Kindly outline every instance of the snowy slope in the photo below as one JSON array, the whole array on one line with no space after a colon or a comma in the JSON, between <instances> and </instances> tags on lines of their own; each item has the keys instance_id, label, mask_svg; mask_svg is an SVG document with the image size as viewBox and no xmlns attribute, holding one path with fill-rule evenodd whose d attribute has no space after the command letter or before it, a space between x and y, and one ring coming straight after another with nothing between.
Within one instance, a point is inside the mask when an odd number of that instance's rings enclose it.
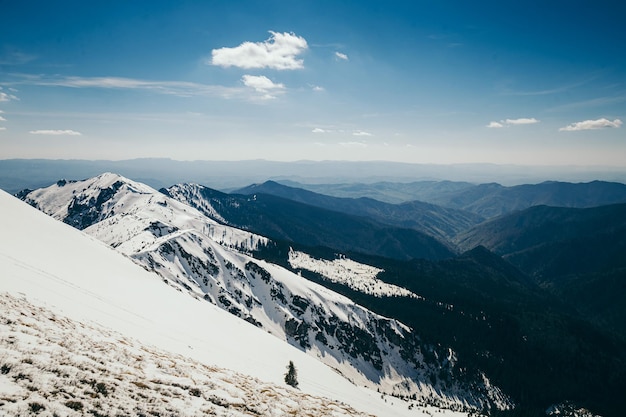
<instances>
[{"instance_id":1,"label":"snowy slope","mask_svg":"<svg viewBox=\"0 0 626 417\"><path fill-rule=\"evenodd\" d=\"M255 415L366 416L341 402L308 394L287 386L267 383L243 374L214 366L210 366L183 356L140 344L135 340L94 324L75 321L42 307L37 307L23 298L0 292L0 335L0 356L2 363L0 377L0 416L4 412L13 416L26 415L83 415L88 414L104 416L132 415L185 416L210 415L239 417Z\"/></svg>"},{"instance_id":2,"label":"snowy slope","mask_svg":"<svg viewBox=\"0 0 626 417\"><path fill-rule=\"evenodd\" d=\"M70 397L77 391L95 393L72 401L83 402L83 410L103 406L135 408L145 406L147 398L142 395L133 396L115 389L114 382L101 372L109 372L118 383L154 387L164 382L163 393L156 398L163 403L171 394L173 406L183 407L190 402L200 409L216 404L211 399L220 398L240 404L246 394L255 391L259 402L272 405L269 412L260 411L260 415L290 415L279 411L297 402L304 408L311 403L312 410L300 409L298 415L352 415L349 408L340 404L328 413L319 407L320 401L305 395L328 397L362 411L381 416L425 416L436 412L446 416L460 416L466 414L415 406L411 410L408 403L356 386L312 357L207 302L195 299L173 288L96 239L50 218L0 190L0 228L2 235L0 242L0 287L3 309L0 331L4 342L0 356L2 372L0 379L0 415L16 415L13 405L28 407L45 397L47 407L40 415L61 406L57 402L64 401L61 416L80 415L60 392L40 392L64 384L57 377L71 378L65 394ZM299 372L301 397L285 386L282 380L287 360L293 360ZM107 403L100 397L109 387L119 400ZM129 351L136 360L134 367L122 359ZM55 362L51 356L66 358L63 363ZM245 378L226 369L261 380ZM75 380L71 377L84 375L88 377ZM245 381L253 386L239 386ZM261 394L267 389L269 399ZM232 408L227 415L237 415Z\"/></svg>"},{"instance_id":3,"label":"snowy slope","mask_svg":"<svg viewBox=\"0 0 626 417\"><path fill-rule=\"evenodd\" d=\"M456 367L456 355L449 350L423 344L413 331L400 323L377 315L355 304L350 300L284 269L250 257L245 251L267 242L266 238L216 223L196 210L161 194L146 186L109 173L88 180L75 182L61 181L53 186L31 192L24 199L31 204L67 223L83 228L86 233L112 246L133 259L147 270L156 272L167 282L200 299L204 299L309 353L331 367L354 383L390 394L415 398L422 403L461 409L508 406L507 398L481 375L464 375ZM345 259L339 266L354 269L357 276L352 281L359 282L358 275L369 277L373 271ZM417 297L411 293L404 294L398 287L392 288L396 295ZM376 287L386 291L391 290L375 281ZM346 274L335 266L335 276ZM441 380L442 373L449 376Z\"/></svg>"}]
</instances>

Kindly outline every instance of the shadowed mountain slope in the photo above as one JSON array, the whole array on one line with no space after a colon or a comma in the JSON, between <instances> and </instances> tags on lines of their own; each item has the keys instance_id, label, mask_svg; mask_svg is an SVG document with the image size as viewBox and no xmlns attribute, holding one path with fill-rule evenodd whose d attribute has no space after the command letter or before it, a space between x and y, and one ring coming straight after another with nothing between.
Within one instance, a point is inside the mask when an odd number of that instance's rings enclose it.
<instances>
[{"instance_id":1,"label":"shadowed mountain slope","mask_svg":"<svg viewBox=\"0 0 626 417\"><path fill-rule=\"evenodd\" d=\"M237 190L237 194L251 195L256 194L270 194L317 207L349 214L371 218L381 223L403 228L409 228L424 232L441 240L446 241L461 232L483 221L484 218L476 214L460 210L447 208L419 201L411 201L398 204L392 204L365 197L357 198L339 198L316 193L299 188L289 187L273 181L268 181L262 184L253 185Z\"/></svg>"}]
</instances>

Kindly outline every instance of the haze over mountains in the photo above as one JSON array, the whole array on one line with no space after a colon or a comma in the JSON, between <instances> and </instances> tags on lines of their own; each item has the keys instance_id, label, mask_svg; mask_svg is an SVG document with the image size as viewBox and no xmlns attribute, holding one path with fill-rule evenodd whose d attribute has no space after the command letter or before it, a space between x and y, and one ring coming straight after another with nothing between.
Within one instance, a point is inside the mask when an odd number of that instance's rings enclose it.
<instances>
[{"instance_id":1,"label":"haze over mountains","mask_svg":"<svg viewBox=\"0 0 626 417\"><path fill-rule=\"evenodd\" d=\"M501 413L543 414L551 405L568 400L606 416L618 415L626 406L620 394L626 385L626 337L623 306L625 213L626 185L599 181L579 184L553 182L512 187L446 182L380 183L354 185L315 185L347 192L390 196L389 201L413 193L438 201L393 204L368 198L339 198L273 182L251 185L230 195L198 184L178 183L160 192L111 173L84 181L61 180L46 189L18 193L22 199L116 248L182 291L216 305L317 357L359 384L438 406L501 409ZM339 293L331 297L318 288L315 284ZM479 382L483 373L496 392ZM536 206L556 203L565 207Z\"/></svg>"},{"instance_id":2,"label":"haze over mountains","mask_svg":"<svg viewBox=\"0 0 626 417\"><path fill-rule=\"evenodd\" d=\"M567 166L561 167L524 166L485 164L456 164L448 165L403 163L379 161L308 161L286 162L263 160L231 161L179 161L168 159L145 158L128 160L61 160L39 159L0 159L0 188L12 193L28 188L32 189L46 186L60 178L85 179L106 172L114 172L144 183L157 189L178 183L191 182L201 184L219 190L231 190L271 179L279 181L288 180L306 184L374 183L382 181L408 183L419 181L462 181L478 184L496 181L505 185L531 184L552 180L576 182L588 182L594 180L614 181L626 183L626 171L620 168ZM403 201L422 199L413 197Z\"/></svg>"}]
</instances>

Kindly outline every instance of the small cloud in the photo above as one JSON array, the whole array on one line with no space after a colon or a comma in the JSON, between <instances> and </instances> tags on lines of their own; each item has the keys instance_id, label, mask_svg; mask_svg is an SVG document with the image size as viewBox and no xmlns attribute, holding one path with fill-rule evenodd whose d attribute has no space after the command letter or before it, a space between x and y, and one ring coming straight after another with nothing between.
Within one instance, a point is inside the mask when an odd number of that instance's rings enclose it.
<instances>
[{"instance_id":1,"label":"small cloud","mask_svg":"<svg viewBox=\"0 0 626 417\"><path fill-rule=\"evenodd\" d=\"M321 92L326 90L323 87L319 86L312 86L312 90L316 92Z\"/></svg>"},{"instance_id":2,"label":"small cloud","mask_svg":"<svg viewBox=\"0 0 626 417\"><path fill-rule=\"evenodd\" d=\"M79 136L83 135L79 132L72 130L35 130L29 132L30 134L43 135L54 135L56 136L61 135L75 136Z\"/></svg>"},{"instance_id":3,"label":"small cloud","mask_svg":"<svg viewBox=\"0 0 626 417\"><path fill-rule=\"evenodd\" d=\"M516 119L506 119L504 122L508 125L517 125L534 124L539 123L539 120L538 120L534 118L520 118Z\"/></svg>"},{"instance_id":4,"label":"small cloud","mask_svg":"<svg viewBox=\"0 0 626 417\"><path fill-rule=\"evenodd\" d=\"M9 94L2 92L0 92L0 102L6 102L14 100L19 100L15 95Z\"/></svg>"},{"instance_id":5,"label":"small cloud","mask_svg":"<svg viewBox=\"0 0 626 417\"><path fill-rule=\"evenodd\" d=\"M0 121L6 121L6 119L4 117L0 116ZM0 113L2 113L1 110Z\"/></svg>"},{"instance_id":6,"label":"small cloud","mask_svg":"<svg viewBox=\"0 0 626 417\"><path fill-rule=\"evenodd\" d=\"M257 92L263 94L262 98L267 99L272 99L276 98L276 94L282 92L286 87L281 83L275 83L267 77L263 76L244 75L242 78L242 82L248 87L253 88Z\"/></svg>"},{"instance_id":7,"label":"small cloud","mask_svg":"<svg viewBox=\"0 0 626 417\"><path fill-rule=\"evenodd\" d=\"M243 83L247 86L253 88L259 92L266 92L276 90L281 90L286 87L281 83L275 83L268 78L264 76L243 75L242 79Z\"/></svg>"},{"instance_id":8,"label":"small cloud","mask_svg":"<svg viewBox=\"0 0 626 417\"><path fill-rule=\"evenodd\" d=\"M354 141L351 141L347 142L341 142L338 144L344 147L365 147L369 146L367 144L363 142Z\"/></svg>"},{"instance_id":9,"label":"small cloud","mask_svg":"<svg viewBox=\"0 0 626 417\"><path fill-rule=\"evenodd\" d=\"M512 126L519 125L535 124L541 122L535 118L519 118L517 119L512 119L500 120L499 122L495 121L492 121L485 127L490 128L500 128Z\"/></svg>"},{"instance_id":10,"label":"small cloud","mask_svg":"<svg viewBox=\"0 0 626 417\"><path fill-rule=\"evenodd\" d=\"M2 131L6 130L6 127L0 127L0 131Z\"/></svg>"},{"instance_id":11,"label":"small cloud","mask_svg":"<svg viewBox=\"0 0 626 417\"><path fill-rule=\"evenodd\" d=\"M312 131L312 133L326 133L327 131L321 128L314 128Z\"/></svg>"},{"instance_id":12,"label":"small cloud","mask_svg":"<svg viewBox=\"0 0 626 417\"><path fill-rule=\"evenodd\" d=\"M304 67L302 59L296 59L297 56L308 49L307 41L303 38L292 33L279 33L270 31L271 37L263 42L257 42L255 43L247 41L236 47L231 48L225 47L212 50L212 57L210 64L227 68L232 66L246 69L259 68L268 68L280 70L287 70L300 69Z\"/></svg>"},{"instance_id":13,"label":"small cloud","mask_svg":"<svg viewBox=\"0 0 626 417\"><path fill-rule=\"evenodd\" d=\"M339 59L341 60L348 61L349 59L347 55L343 53L339 52L335 52L335 56Z\"/></svg>"},{"instance_id":14,"label":"small cloud","mask_svg":"<svg viewBox=\"0 0 626 417\"><path fill-rule=\"evenodd\" d=\"M352 133L353 136L373 136L372 134L368 132L362 131L359 130Z\"/></svg>"},{"instance_id":15,"label":"small cloud","mask_svg":"<svg viewBox=\"0 0 626 417\"><path fill-rule=\"evenodd\" d=\"M595 120L588 120L577 122L561 128L559 128L559 131L574 131L591 130L607 128L617 128L621 127L622 123L621 119L615 119L613 122L605 118Z\"/></svg>"}]
</instances>

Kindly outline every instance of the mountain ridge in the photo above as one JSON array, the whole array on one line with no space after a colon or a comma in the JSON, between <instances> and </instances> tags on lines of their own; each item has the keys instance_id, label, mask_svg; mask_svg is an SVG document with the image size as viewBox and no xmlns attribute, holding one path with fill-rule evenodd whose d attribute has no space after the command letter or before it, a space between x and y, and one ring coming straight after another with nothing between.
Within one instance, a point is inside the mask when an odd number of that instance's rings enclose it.
<instances>
[{"instance_id":1,"label":"mountain ridge","mask_svg":"<svg viewBox=\"0 0 626 417\"><path fill-rule=\"evenodd\" d=\"M396 227L409 228L424 232L445 242L449 240L457 234L485 220L482 216L456 209L451 209L420 201L409 201L398 204L391 204L379 201L369 197L349 198L334 197L316 193L304 189L291 187L272 181L267 181L261 184L255 184L232 192L232 194L239 194L250 195L259 193L270 194L306 204L335 211L371 218L383 223Z\"/></svg>"},{"instance_id":2,"label":"mountain ridge","mask_svg":"<svg viewBox=\"0 0 626 417\"><path fill-rule=\"evenodd\" d=\"M380 255L400 259L420 258L441 259L454 256L454 248L421 231L390 226L364 216L357 216L317 207L280 197L267 194L248 196L221 193L204 186L196 184L177 184L161 191L210 215L216 211L229 224L275 239L289 240L301 243L305 242L310 246L321 246L332 247L341 251L354 251Z\"/></svg>"}]
</instances>

